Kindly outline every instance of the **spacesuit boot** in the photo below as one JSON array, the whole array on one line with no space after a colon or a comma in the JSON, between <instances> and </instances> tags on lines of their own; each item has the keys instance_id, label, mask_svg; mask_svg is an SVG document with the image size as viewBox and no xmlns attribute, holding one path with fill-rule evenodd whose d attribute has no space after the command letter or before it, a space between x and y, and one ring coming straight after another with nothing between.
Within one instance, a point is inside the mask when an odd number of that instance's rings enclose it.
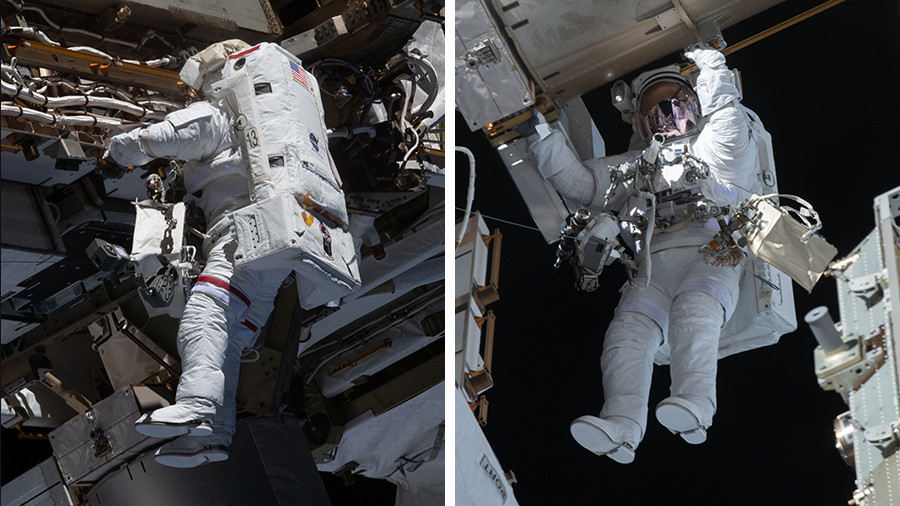
<instances>
[{"instance_id":1,"label":"spacesuit boot","mask_svg":"<svg viewBox=\"0 0 900 506\"><path fill-rule=\"evenodd\" d=\"M213 402L207 399L195 397L180 399L176 404L162 408L141 416L135 423L135 430L146 436L160 438L170 438L188 434L199 436L212 435L212 420L215 415L216 406Z\"/></svg>"},{"instance_id":2,"label":"spacesuit boot","mask_svg":"<svg viewBox=\"0 0 900 506\"><path fill-rule=\"evenodd\" d=\"M691 444L700 444L706 441L708 428L711 423L704 424L701 420L704 411L699 403L692 402L691 400L679 397L669 397L660 402L656 409L656 416L659 422L673 433L679 435L687 442Z\"/></svg>"},{"instance_id":3,"label":"spacesuit boot","mask_svg":"<svg viewBox=\"0 0 900 506\"><path fill-rule=\"evenodd\" d=\"M619 463L626 464L633 462L637 445L639 430L636 430L635 423L629 419L622 417L600 418L593 416L588 415L577 418L570 426L570 431L574 439L583 447L600 456L604 455Z\"/></svg>"},{"instance_id":4,"label":"spacesuit boot","mask_svg":"<svg viewBox=\"0 0 900 506\"><path fill-rule=\"evenodd\" d=\"M215 435L209 436L202 436L184 435L160 447L155 454L156 462L167 467L180 468L191 468L212 462L219 462L227 460L229 456L228 445L223 443L222 438Z\"/></svg>"}]
</instances>

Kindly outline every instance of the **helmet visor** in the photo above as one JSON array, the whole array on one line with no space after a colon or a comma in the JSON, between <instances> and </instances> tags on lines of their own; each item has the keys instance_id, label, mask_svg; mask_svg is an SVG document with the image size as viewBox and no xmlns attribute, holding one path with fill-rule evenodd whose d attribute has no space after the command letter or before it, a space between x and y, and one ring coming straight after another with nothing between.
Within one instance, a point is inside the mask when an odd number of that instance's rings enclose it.
<instances>
[{"instance_id":1,"label":"helmet visor","mask_svg":"<svg viewBox=\"0 0 900 506\"><path fill-rule=\"evenodd\" d=\"M643 136L648 139L658 133L667 138L678 137L686 134L697 125L700 115L696 96L691 89L680 83L669 81L663 81L652 85L643 93L638 102L639 122L639 128Z\"/></svg>"}]
</instances>

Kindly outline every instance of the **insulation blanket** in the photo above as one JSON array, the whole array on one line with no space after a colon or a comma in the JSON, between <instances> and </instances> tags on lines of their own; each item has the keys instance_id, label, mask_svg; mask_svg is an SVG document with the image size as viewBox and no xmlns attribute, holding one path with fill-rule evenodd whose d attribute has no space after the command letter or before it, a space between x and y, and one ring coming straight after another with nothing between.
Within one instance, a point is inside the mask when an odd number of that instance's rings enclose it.
<instances>
[{"instance_id":1,"label":"insulation blanket","mask_svg":"<svg viewBox=\"0 0 900 506\"><path fill-rule=\"evenodd\" d=\"M443 438L439 436L443 433L445 383L441 382L410 400L376 417L369 412L354 419L347 424L334 461L317 465L321 472L334 472L349 462L359 463L354 473L373 478L384 479L398 485L397 505L408 506L427 506L443 503L444 491L444 477ZM401 457L423 461L431 457L437 444L440 451L436 457L418 466L405 463Z\"/></svg>"},{"instance_id":2,"label":"insulation blanket","mask_svg":"<svg viewBox=\"0 0 900 506\"><path fill-rule=\"evenodd\" d=\"M511 486L504 476L502 468L498 460L461 392L457 390L455 406L456 426L456 473L455 498L457 506L518 506Z\"/></svg>"}]
</instances>

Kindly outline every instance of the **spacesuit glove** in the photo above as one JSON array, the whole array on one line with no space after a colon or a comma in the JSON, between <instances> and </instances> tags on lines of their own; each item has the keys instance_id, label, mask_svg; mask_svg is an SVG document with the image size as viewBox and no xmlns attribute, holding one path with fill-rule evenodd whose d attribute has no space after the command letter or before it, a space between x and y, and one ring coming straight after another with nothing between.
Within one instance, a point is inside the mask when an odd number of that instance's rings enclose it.
<instances>
[{"instance_id":1,"label":"spacesuit glove","mask_svg":"<svg viewBox=\"0 0 900 506\"><path fill-rule=\"evenodd\" d=\"M699 69L709 68L724 67L725 63L725 56L717 50L713 49L696 48L685 52L685 56L692 61L696 63Z\"/></svg>"},{"instance_id":2,"label":"spacesuit glove","mask_svg":"<svg viewBox=\"0 0 900 506\"><path fill-rule=\"evenodd\" d=\"M108 147L104 152L102 156L98 161L95 171L104 179L121 179L131 168L121 165L111 156Z\"/></svg>"},{"instance_id":3,"label":"spacesuit glove","mask_svg":"<svg viewBox=\"0 0 900 506\"><path fill-rule=\"evenodd\" d=\"M155 159L156 158L145 153L141 148L140 135L143 128L135 128L127 132L118 134L110 138L103 158L121 166L141 166Z\"/></svg>"},{"instance_id":4,"label":"spacesuit glove","mask_svg":"<svg viewBox=\"0 0 900 506\"><path fill-rule=\"evenodd\" d=\"M549 136L551 130L545 118L537 108L532 108L532 118L513 127L514 130L530 142L541 140Z\"/></svg>"}]
</instances>

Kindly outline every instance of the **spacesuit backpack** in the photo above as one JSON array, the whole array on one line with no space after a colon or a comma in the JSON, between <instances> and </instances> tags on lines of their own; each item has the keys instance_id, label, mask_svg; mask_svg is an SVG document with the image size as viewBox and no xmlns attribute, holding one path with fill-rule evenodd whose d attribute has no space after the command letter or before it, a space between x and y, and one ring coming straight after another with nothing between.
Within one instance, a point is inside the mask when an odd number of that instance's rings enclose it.
<instances>
[{"instance_id":1,"label":"spacesuit backpack","mask_svg":"<svg viewBox=\"0 0 900 506\"><path fill-rule=\"evenodd\" d=\"M263 269L290 267L296 272L301 306L308 309L344 297L360 287L357 257L349 231L345 199L338 173L330 156L319 89L315 78L304 70L299 60L276 44L263 43L226 56L223 66L211 73L202 88L208 96L228 110L248 164L248 190L252 204L232 212L238 244L234 258L236 266Z\"/></svg>"}]
</instances>

